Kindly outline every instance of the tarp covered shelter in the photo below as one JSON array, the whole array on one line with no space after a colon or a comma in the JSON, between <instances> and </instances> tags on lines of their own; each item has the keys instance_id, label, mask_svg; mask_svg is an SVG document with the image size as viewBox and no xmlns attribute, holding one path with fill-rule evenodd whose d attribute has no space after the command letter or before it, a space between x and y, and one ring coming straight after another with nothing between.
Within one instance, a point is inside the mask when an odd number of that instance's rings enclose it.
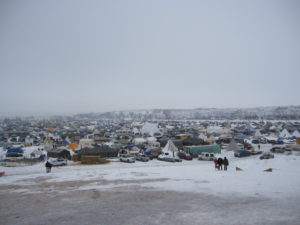
<instances>
[{"instance_id":1,"label":"tarp covered shelter","mask_svg":"<svg viewBox=\"0 0 300 225\"><path fill-rule=\"evenodd\" d=\"M16 148L9 148L6 153L6 157L18 157L23 156L24 151L23 150L23 149L19 147L14 147Z\"/></svg>"},{"instance_id":2,"label":"tarp covered shelter","mask_svg":"<svg viewBox=\"0 0 300 225\"><path fill-rule=\"evenodd\" d=\"M57 158L63 158L71 160L69 159L71 159L71 155L69 151L65 149L53 149L49 151L48 150L47 155L48 157Z\"/></svg>"},{"instance_id":3,"label":"tarp covered shelter","mask_svg":"<svg viewBox=\"0 0 300 225\"><path fill-rule=\"evenodd\" d=\"M80 157L83 155L98 156L103 157L101 158L110 157L117 157L118 155L119 149L108 147L110 146L103 145L102 146L91 148L84 148L78 151L77 152Z\"/></svg>"}]
</instances>

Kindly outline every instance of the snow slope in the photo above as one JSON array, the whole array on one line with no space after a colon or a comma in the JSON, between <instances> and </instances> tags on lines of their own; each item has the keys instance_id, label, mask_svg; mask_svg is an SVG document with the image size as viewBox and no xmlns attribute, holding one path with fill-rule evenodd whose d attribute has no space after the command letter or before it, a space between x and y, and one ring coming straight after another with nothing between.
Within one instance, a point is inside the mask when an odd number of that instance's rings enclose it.
<instances>
[{"instance_id":1,"label":"snow slope","mask_svg":"<svg viewBox=\"0 0 300 225\"><path fill-rule=\"evenodd\" d=\"M23 185L22 191L35 192L30 186L35 184L35 178L44 178L44 183L70 182L73 181L87 182L79 187L81 189L111 189L124 186L137 185L137 180L139 186L158 189L159 190L169 190L183 192L203 193L217 195L229 194L236 195L274 197L274 198L294 196L300 194L299 188L300 184L300 157L295 154L290 155L276 154L274 159L264 160L260 160L258 155L245 158L234 158L233 152L223 151L221 156L227 156L230 164L228 171L216 171L212 162L202 161L195 159L192 161L184 161L181 163L172 163L153 160L149 162L137 162L133 164L122 163L116 160L107 165L83 166L70 164L65 167L53 168L51 174L46 174L43 162L34 166L20 167L0 167L0 171L5 171L7 176L0 178L0 185ZM264 172L264 170L269 168L273 168L273 172ZM235 167L243 168L243 171L236 171ZM267 145L262 147L269 150L270 146ZM67 189L72 191L72 186ZM2 191L11 191L9 190L2 189Z\"/></svg>"}]
</instances>

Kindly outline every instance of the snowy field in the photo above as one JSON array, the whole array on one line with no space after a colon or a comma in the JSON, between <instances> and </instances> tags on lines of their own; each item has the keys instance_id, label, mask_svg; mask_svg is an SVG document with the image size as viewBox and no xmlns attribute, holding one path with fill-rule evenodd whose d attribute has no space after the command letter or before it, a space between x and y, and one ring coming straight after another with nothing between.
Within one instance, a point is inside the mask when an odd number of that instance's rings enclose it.
<instances>
[{"instance_id":1,"label":"snowy field","mask_svg":"<svg viewBox=\"0 0 300 225\"><path fill-rule=\"evenodd\" d=\"M260 160L259 155L243 158L235 158L232 152L222 151L221 157L227 156L230 164L228 171L216 171L212 162L195 160L178 163L173 163L154 160L147 162L137 162L132 164L122 163L116 160L106 165L90 166L83 166L72 163L64 167L52 168L52 173L46 174L44 164L24 167L0 167L0 172L5 170L6 176L0 178L1 211L0 216L6 224L136 224L218 224L226 222L230 224L299 224L300 218L300 158L295 151L292 155L276 154L274 159ZM261 150L268 151L272 145L263 145ZM263 172L267 168L272 168L274 172ZM236 167L242 168L244 171L236 171ZM44 214L41 220L36 214Z\"/></svg>"}]
</instances>

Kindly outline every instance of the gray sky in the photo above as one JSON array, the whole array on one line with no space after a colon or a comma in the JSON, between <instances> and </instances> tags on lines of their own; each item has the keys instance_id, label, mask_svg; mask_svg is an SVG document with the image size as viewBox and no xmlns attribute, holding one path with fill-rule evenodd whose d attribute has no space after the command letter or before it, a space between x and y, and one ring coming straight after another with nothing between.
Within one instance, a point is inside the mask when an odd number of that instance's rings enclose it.
<instances>
[{"instance_id":1,"label":"gray sky","mask_svg":"<svg viewBox=\"0 0 300 225\"><path fill-rule=\"evenodd\" d=\"M289 105L300 105L300 1L274 0L225 1L155 0L149 1L133 0L57 1L21 1L1 0L0 5L0 115L36 115L69 114L129 109L223 107L243 107Z\"/></svg>"}]
</instances>

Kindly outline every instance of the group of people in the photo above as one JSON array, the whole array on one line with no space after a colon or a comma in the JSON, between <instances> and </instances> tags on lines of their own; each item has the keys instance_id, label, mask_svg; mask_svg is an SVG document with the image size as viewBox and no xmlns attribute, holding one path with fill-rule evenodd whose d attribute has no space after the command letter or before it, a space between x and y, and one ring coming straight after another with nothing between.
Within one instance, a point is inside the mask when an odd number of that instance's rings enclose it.
<instances>
[{"instance_id":1,"label":"group of people","mask_svg":"<svg viewBox=\"0 0 300 225\"><path fill-rule=\"evenodd\" d=\"M224 167L224 171L226 171L228 166L229 166L229 162L227 158L225 156L223 160L220 156L217 160L217 158L214 159L215 169L219 170L223 170L223 165Z\"/></svg>"}]
</instances>

